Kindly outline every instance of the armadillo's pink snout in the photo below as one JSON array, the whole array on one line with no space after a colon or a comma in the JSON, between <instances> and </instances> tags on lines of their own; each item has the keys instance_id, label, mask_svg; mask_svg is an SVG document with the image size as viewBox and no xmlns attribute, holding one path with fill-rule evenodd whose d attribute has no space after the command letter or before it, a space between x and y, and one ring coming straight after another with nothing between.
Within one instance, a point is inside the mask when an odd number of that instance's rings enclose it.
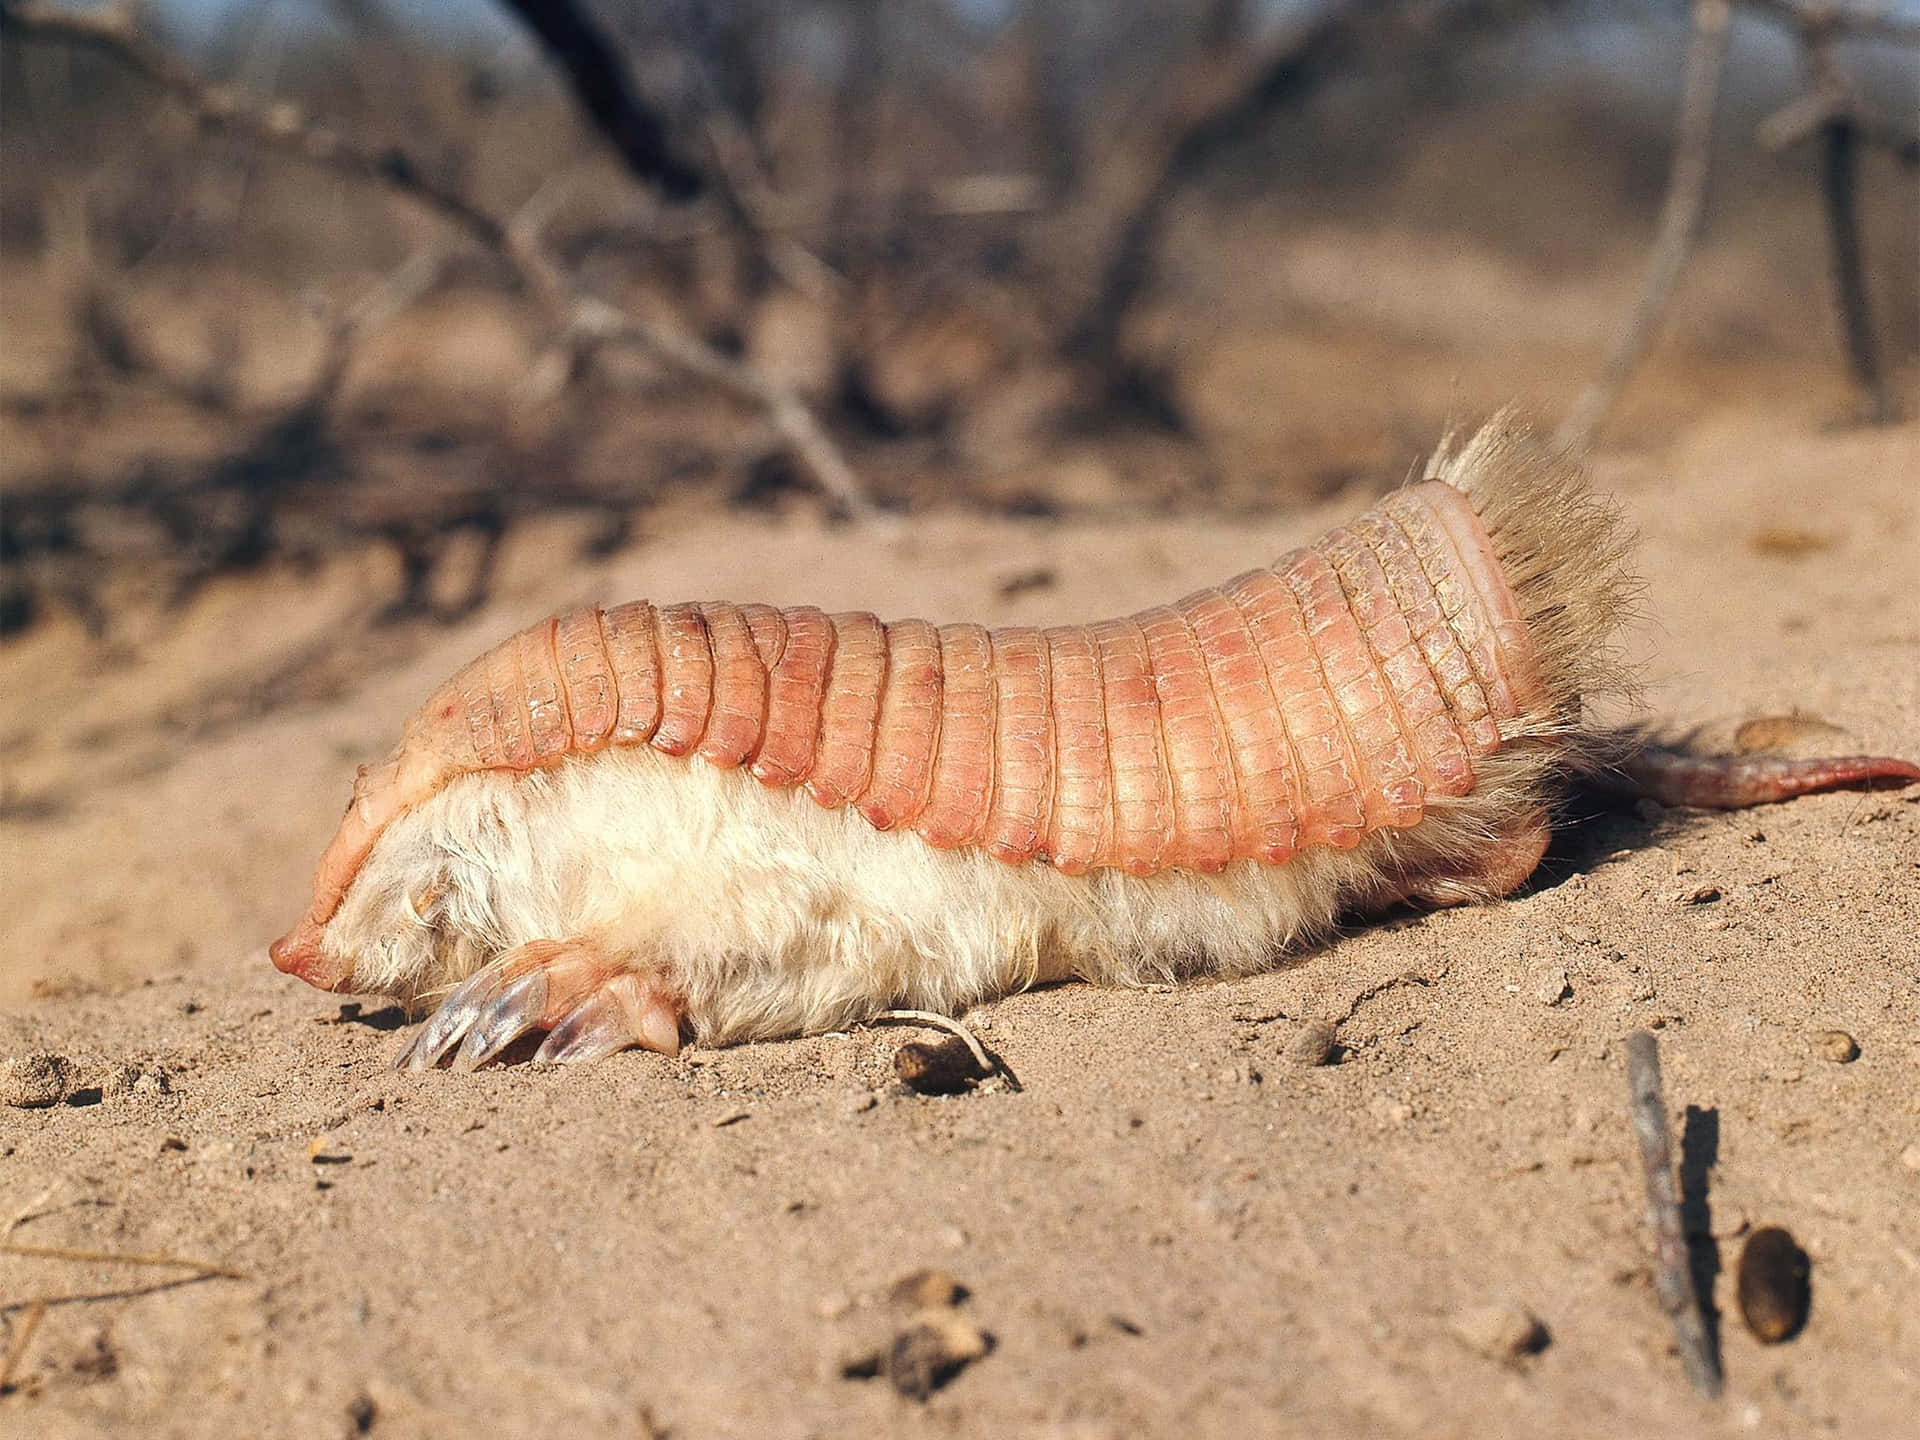
<instances>
[{"instance_id":1,"label":"armadillo's pink snout","mask_svg":"<svg viewBox=\"0 0 1920 1440\"><path fill-rule=\"evenodd\" d=\"M333 838L316 866L311 907L295 926L268 948L274 966L322 990L337 991L349 989L353 970L351 960L334 960L324 954L321 944L324 931L382 830L410 803L432 792L432 770L417 767L403 778L415 788L404 789L401 765L396 757L378 766L363 766L357 778L354 795Z\"/></svg>"},{"instance_id":2,"label":"armadillo's pink snout","mask_svg":"<svg viewBox=\"0 0 1920 1440\"><path fill-rule=\"evenodd\" d=\"M322 990L343 990L351 977L351 967L338 967L323 955L320 943L321 929L306 916L291 930L269 945L269 956L276 968Z\"/></svg>"}]
</instances>

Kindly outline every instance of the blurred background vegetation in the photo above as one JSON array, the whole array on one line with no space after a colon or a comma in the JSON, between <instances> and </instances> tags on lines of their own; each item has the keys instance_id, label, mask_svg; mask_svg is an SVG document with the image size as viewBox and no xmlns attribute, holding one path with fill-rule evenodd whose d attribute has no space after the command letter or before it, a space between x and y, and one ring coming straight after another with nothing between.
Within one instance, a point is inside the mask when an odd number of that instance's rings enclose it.
<instances>
[{"instance_id":1,"label":"blurred background vegetation","mask_svg":"<svg viewBox=\"0 0 1920 1440\"><path fill-rule=\"evenodd\" d=\"M1516 398L1554 425L1617 354L1619 397L1593 395L1568 439L1631 447L1721 405L1782 406L1814 425L1868 423L1911 409L1919 350L1915 7L1452 0L1259 4L1252 0L727 0L543 5L527 0L172 0L136 10L5 1L0 48L0 631L15 636L60 615L110 639L124 614L180 606L212 577L376 547L394 557L383 619L447 620L483 601L502 541L533 516L573 515L581 551L607 553L715 506L824 511L854 524L946 506L1034 515L1266 508L1397 482L1447 425ZM1675 155L1691 33L1694 75L1714 81L1703 224L1667 216L1677 286L1671 312L1644 288Z\"/></svg>"}]
</instances>

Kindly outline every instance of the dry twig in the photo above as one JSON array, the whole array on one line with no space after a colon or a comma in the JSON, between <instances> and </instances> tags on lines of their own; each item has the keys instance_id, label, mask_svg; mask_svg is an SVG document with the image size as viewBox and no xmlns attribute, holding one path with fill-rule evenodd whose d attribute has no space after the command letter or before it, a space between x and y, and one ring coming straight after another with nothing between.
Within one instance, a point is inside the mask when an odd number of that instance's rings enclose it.
<instances>
[{"instance_id":1,"label":"dry twig","mask_svg":"<svg viewBox=\"0 0 1920 1440\"><path fill-rule=\"evenodd\" d=\"M1125 318L1145 288L1164 221L1174 199L1224 151L1248 137L1276 109L1303 102L1333 76L1343 71L1361 50L1361 6L1334 6L1295 34L1250 76L1247 83L1218 106L1197 117L1174 139L1131 212L1123 219L1107 258L1096 293L1067 338L1068 354L1110 365Z\"/></svg>"},{"instance_id":2,"label":"dry twig","mask_svg":"<svg viewBox=\"0 0 1920 1440\"><path fill-rule=\"evenodd\" d=\"M909 1009L892 1009L873 1016L873 1023L898 1023L919 1025L942 1030L962 1040L968 1047L983 1074L995 1073L999 1069L978 1040L964 1024L952 1018L933 1012Z\"/></svg>"},{"instance_id":3,"label":"dry twig","mask_svg":"<svg viewBox=\"0 0 1920 1440\"><path fill-rule=\"evenodd\" d=\"M1643 1168L1649 1216L1656 1243L1655 1287L1662 1309L1671 1317L1684 1368L1694 1388L1709 1397L1718 1397L1723 1386L1720 1364L1693 1282L1674 1171L1656 1037L1649 1031L1637 1031L1627 1039L1630 1114Z\"/></svg>"},{"instance_id":4,"label":"dry twig","mask_svg":"<svg viewBox=\"0 0 1920 1440\"><path fill-rule=\"evenodd\" d=\"M1857 155L1861 138L1852 92L1833 52L1834 28L1825 20L1809 20L1801 30L1801 44L1816 95L1825 101L1820 122L1822 189L1838 307L1850 368L1868 397L1872 422L1890 423L1897 413L1880 362L1870 311L1856 196Z\"/></svg>"},{"instance_id":5,"label":"dry twig","mask_svg":"<svg viewBox=\"0 0 1920 1440\"><path fill-rule=\"evenodd\" d=\"M1855 182L1858 147L1863 143L1887 149L1903 165L1920 168L1920 138L1863 111L1833 56L1832 43L1841 36L1920 46L1920 24L1881 11L1801 0L1741 0L1752 11L1796 32L1815 87L1763 122L1756 137L1764 149L1779 150L1817 132L1822 136L1822 182L1840 318L1851 370L1868 395L1874 423L1886 423L1897 416L1875 344L1862 257ZM1709 180L1713 123L1727 43L1731 0L1696 0L1673 163L1645 282L1633 314L1598 377L1586 387L1556 435L1557 443L1575 449L1590 445L1651 344L1699 230Z\"/></svg>"},{"instance_id":6,"label":"dry twig","mask_svg":"<svg viewBox=\"0 0 1920 1440\"><path fill-rule=\"evenodd\" d=\"M504 221L458 189L430 178L400 148L371 146L306 119L291 103L266 105L209 82L140 35L127 11L116 8L74 13L59 6L0 0L0 24L25 36L97 49L157 86L187 108L204 125L238 133L285 154L386 186L455 226L507 262L563 334L594 340L615 340L640 346L677 370L760 407L802 468L856 520L875 512L853 472L818 422L796 396L745 362L730 359L698 339L627 315L579 291L537 244L538 226Z\"/></svg>"},{"instance_id":7,"label":"dry twig","mask_svg":"<svg viewBox=\"0 0 1920 1440\"><path fill-rule=\"evenodd\" d=\"M1823 196L1835 283L1835 296L1852 374L1868 396L1871 423L1888 424L1898 416L1880 359L1870 312L1856 196L1856 172L1860 133L1849 115L1836 114L1823 125L1821 163Z\"/></svg>"},{"instance_id":8,"label":"dry twig","mask_svg":"<svg viewBox=\"0 0 1920 1440\"><path fill-rule=\"evenodd\" d=\"M0 1301L0 1314L24 1309L28 1314L0 1372L0 1382L24 1353L26 1341L49 1306L138 1297L211 1279L245 1280L244 1274L223 1266L185 1257L119 1253L67 1247L25 1245L8 1240L0 1242L0 1253L82 1263L135 1265L140 1267L179 1268L185 1273L144 1285L128 1286L107 1290L33 1296L17 1301Z\"/></svg>"},{"instance_id":9,"label":"dry twig","mask_svg":"<svg viewBox=\"0 0 1920 1440\"><path fill-rule=\"evenodd\" d=\"M670 200L692 199L704 189L704 178L696 168L674 153L668 143L666 121L633 93L616 47L592 16L571 0L500 0L540 40L565 75L574 94L598 130L617 151L631 174L657 186Z\"/></svg>"},{"instance_id":10,"label":"dry twig","mask_svg":"<svg viewBox=\"0 0 1920 1440\"><path fill-rule=\"evenodd\" d=\"M1766 17L1799 29L1820 29L1832 34L1907 45L1920 45L1920 20L1891 11L1883 5L1831 3L1827 0L1741 0L1752 10Z\"/></svg>"},{"instance_id":11,"label":"dry twig","mask_svg":"<svg viewBox=\"0 0 1920 1440\"><path fill-rule=\"evenodd\" d=\"M30 1304L0 1363L0 1394L5 1394L10 1386L13 1375L24 1358L32 1339L47 1311L48 1302L41 1298Z\"/></svg>"},{"instance_id":12,"label":"dry twig","mask_svg":"<svg viewBox=\"0 0 1920 1440\"><path fill-rule=\"evenodd\" d=\"M1849 6L1790 0L1746 0L1757 12L1793 30L1801 48L1812 89L1761 124L1758 138L1763 146L1777 151L1816 133L1821 137L1820 169L1838 309L1850 370L1867 395L1873 423L1889 423L1898 415L1879 357L1866 285L1856 187L1858 153L1862 144L1883 147L1908 168L1920 167L1920 137L1865 112L1834 52L1836 40L1860 38L1920 47L1920 23L1895 15Z\"/></svg>"},{"instance_id":13,"label":"dry twig","mask_svg":"<svg viewBox=\"0 0 1920 1440\"><path fill-rule=\"evenodd\" d=\"M56 1259L85 1263L127 1264L144 1267L181 1268L208 1278L245 1279L243 1275L226 1267L191 1258L161 1255L131 1254L66 1247L25 1245L10 1241L0 1241L0 1252L26 1257Z\"/></svg>"},{"instance_id":14,"label":"dry twig","mask_svg":"<svg viewBox=\"0 0 1920 1440\"><path fill-rule=\"evenodd\" d=\"M1673 161L1645 280L1635 311L1598 376L1588 385L1557 432L1556 442L1565 448L1585 449L1591 442L1650 345L1699 232L1710 175L1713 127L1727 46L1730 15L1728 0L1696 0Z\"/></svg>"},{"instance_id":15,"label":"dry twig","mask_svg":"<svg viewBox=\"0 0 1920 1440\"><path fill-rule=\"evenodd\" d=\"M1304 105L1334 80L1387 53L1401 51L1410 65L1439 65L1465 42L1525 20L1533 11L1496 0L1449 0L1436 4L1415 4L1405 0L1354 0L1321 8L1312 20L1298 27L1221 102L1189 120L1168 145L1157 168L1118 227L1094 295L1070 331L1064 347L1071 357L1112 370L1125 319L1147 288L1160 235L1174 200L1224 153L1253 136L1275 114Z\"/></svg>"}]
</instances>

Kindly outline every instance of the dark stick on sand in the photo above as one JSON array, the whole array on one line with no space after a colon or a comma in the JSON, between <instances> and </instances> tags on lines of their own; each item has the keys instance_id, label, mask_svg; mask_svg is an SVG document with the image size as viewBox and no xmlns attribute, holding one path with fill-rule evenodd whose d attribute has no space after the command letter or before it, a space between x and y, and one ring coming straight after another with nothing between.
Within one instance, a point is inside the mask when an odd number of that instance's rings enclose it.
<instances>
[{"instance_id":1,"label":"dark stick on sand","mask_svg":"<svg viewBox=\"0 0 1920 1440\"><path fill-rule=\"evenodd\" d=\"M1672 1319L1684 1368L1695 1389L1713 1399L1721 1395L1723 1374L1693 1284L1680 1207L1680 1197L1671 1159L1671 1147L1656 1038L1651 1032L1637 1031L1627 1038L1631 1117L1644 1172L1649 1218L1656 1240L1655 1287L1662 1307Z\"/></svg>"}]
</instances>

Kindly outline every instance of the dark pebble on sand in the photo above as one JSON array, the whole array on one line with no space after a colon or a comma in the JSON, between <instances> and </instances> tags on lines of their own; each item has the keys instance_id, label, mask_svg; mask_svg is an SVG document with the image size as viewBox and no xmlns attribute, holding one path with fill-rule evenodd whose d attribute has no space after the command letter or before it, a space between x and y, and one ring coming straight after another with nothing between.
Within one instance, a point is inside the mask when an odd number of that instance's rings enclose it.
<instances>
[{"instance_id":1,"label":"dark pebble on sand","mask_svg":"<svg viewBox=\"0 0 1920 1440\"><path fill-rule=\"evenodd\" d=\"M938 1042L910 1042L900 1047L894 1058L895 1073L902 1083L918 1093L933 1095L949 1095L964 1092L988 1074L980 1068L970 1048L957 1036Z\"/></svg>"},{"instance_id":2,"label":"dark pebble on sand","mask_svg":"<svg viewBox=\"0 0 1920 1440\"><path fill-rule=\"evenodd\" d=\"M1750 1234L1742 1250L1737 1271L1737 1302L1748 1329L1763 1343L1778 1343L1794 1337L1805 1324L1810 1307L1810 1260L1787 1229L1767 1226Z\"/></svg>"}]
</instances>

